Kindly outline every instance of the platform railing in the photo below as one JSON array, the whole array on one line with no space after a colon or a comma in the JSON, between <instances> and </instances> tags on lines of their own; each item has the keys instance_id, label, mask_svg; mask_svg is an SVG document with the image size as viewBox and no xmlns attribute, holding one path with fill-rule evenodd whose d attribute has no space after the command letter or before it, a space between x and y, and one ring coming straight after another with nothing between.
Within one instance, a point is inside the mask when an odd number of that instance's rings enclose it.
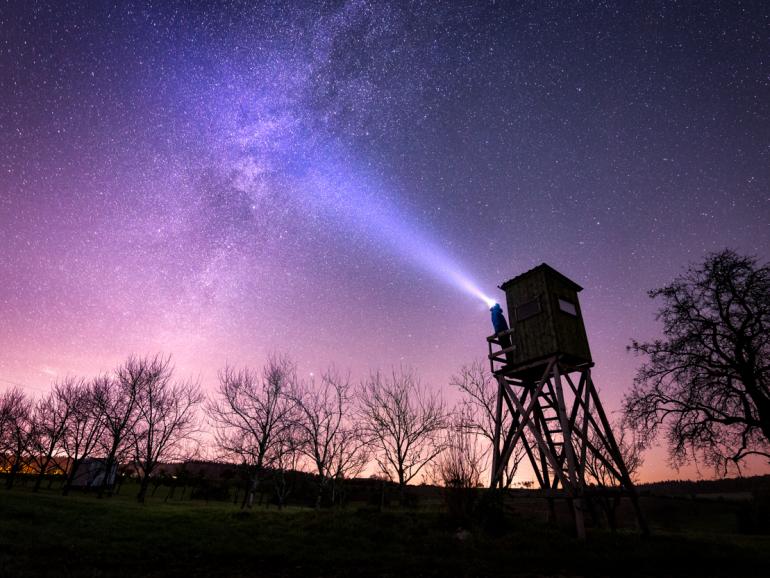
<instances>
[{"instance_id":1,"label":"platform railing","mask_svg":"<svg viewBox=\"0 0 770 578\"><path fill-rule=\"evenodd\" d=\"M487 337L488 347L489 351L488 356L490 363L490 369L494 374L508 364L509 360L509 355L513 353L517 348L515 341L515 329L509 329Z\"/></svg>"}]
</instances>

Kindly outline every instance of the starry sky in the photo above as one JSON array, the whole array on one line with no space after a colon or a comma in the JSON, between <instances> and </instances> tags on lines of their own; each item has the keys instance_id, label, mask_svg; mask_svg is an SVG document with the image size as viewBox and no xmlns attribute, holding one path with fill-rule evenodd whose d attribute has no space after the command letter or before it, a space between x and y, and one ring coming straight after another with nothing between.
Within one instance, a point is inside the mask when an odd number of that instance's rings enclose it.
<instances>
[{"instance_id":1,"label":"starry sky","mask_svg":"<svg viewBox=\"0 0 770 578\"><path fill-rule=\"evenodd\" d=\"M595 362L595 378L608 409L616 411L640 361L624 350L631 337L652 338L660 332L646 291L670 280L688 264L727 246L770 259L770 9L765 2L366 2L95 2L10 0L0 7L0 390L17 383L40 393L59 375L91 375L110 368L131 352L171 352L179 374L197 376L208 391L224 363L259 365L271 351L287 352L307 375L334 363L362 379L371 369L408 365L453 401L449 378L462 364L484 356L491 323L482 295L503 298L496 285L544 261L586 287L580 298ZM693 473L668 471L664 452L656 451L646 460L644 479L662 479Z\"/></svg>"}]
</instances>

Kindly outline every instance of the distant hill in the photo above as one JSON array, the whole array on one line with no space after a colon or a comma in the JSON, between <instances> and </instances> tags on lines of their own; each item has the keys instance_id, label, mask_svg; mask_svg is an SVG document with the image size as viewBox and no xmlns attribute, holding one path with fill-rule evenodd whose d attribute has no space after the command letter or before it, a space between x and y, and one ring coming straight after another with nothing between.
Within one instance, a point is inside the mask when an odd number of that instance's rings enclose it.
<instances>
[{"instance_id":1,"label":"distant hill","mask_svg":"<svg viewBox=\"0 0 770 578\"><path fill-rule=\"evenodd\" d=\"M638 485L638 489L642 492L655 494L678 495L739 493L770 493L770 475L729 478L713 480L672 480Z\"/></svg>"}]
</instances>

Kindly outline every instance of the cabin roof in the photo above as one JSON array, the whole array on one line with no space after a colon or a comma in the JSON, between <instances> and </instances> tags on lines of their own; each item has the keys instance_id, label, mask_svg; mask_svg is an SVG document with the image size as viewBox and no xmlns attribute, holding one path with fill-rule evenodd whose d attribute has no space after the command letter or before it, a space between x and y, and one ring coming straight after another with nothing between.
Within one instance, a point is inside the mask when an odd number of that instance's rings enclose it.
<instances>
[{"instance_id":1,"label":"cabin roof","mask_svg":"<svg viewBox=\"0 0 770 578\"><path fill-rule=\"evenodd\" d=\"M548 275L552 275L577 292L582 291L582 287L545 263L539 265L517 276L506 281L499 286L499 288L505 291L511 285L523 279L539 273L544 272Z\"/></svg>"}]
</instances>

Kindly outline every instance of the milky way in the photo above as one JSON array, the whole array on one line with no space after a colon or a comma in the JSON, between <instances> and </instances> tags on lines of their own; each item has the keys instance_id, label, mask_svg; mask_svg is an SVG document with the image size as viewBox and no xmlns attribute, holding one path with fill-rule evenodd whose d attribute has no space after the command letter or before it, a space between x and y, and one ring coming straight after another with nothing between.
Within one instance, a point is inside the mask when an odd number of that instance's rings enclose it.
<instances>
[{"instance_id":1,"label":"milky way","mask_svg":"<svg viewBox=\"0 0 770 578\"><path fill-rule=\"evenodd\" d=\"M38 393L57 375L97 373L133 352L171 352L180 373L197 376L208 389L224 363L259 364L270 351L287 351L308 374L335 362L360 377L372 369L409 364L436 388L444 388L460 364L484 356L490 325L483 294L500 298L496 285L544 260L587 288L581 297L599 383L608 406L615 409L639 362L624 351L631 337L650 338L659 330L646 291L671 279L683 266L725 246L770 258L770 11L760 2L737 6L716 2L684 7L667 3L574 5L542 2L438 3L329 2L325 3L99 3L18 1L5 4L0 12L0 376L0 389L17 382ZM663 460L651 460L647 475L660 476Z\"/></svg>"}]
</instances>

